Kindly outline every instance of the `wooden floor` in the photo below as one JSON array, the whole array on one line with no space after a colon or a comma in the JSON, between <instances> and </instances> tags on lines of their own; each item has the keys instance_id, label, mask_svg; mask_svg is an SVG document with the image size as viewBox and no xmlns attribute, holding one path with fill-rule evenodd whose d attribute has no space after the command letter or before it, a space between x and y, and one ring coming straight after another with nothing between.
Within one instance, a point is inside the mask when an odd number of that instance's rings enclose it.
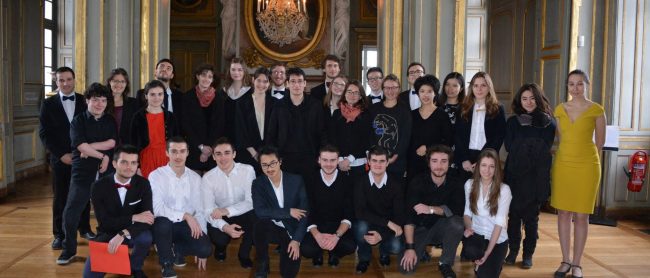
<instances>
[{"instance_id":1,"label":"wooden floor","mask_svg":"<svg viewBox=\"0 0 650 278\"><path fill-rule=\"evenodd\" d=\"M80 239L77 261L66 266L56 266L55 261L61 251L51 251L51 203L52 199L50 180L46 174L38 177L18 182L16 193L0 200L0 277L80 277L87 252L87 241ZM650 236L639 230L650 228L650 217L644 220L620 221L618 227L590 225L590 233L582 265L586 277L650 277ZM550 277L561 260L555 217L551 214L542 214L540 218L540 237L534 259L534 268L525 271L518 266L505 266L501 277ZM396 269L396 257L389 269L381 269L375 259L365 275L354 275L355 256L348 256L341 261L341 265L335 269L325 266L319 269L311 267L311 260L303 259L299 277L315 278L320 277L395 277L402 276ZM230 246L228 259L220 264L210 257L207 272L198 272L188 256L188 266L176 269L180 277L252 277L252 271L240 268L235 257L235 246ZM437 258L440 253L440 249L432 251L435 255L433 262L420 265L417 273L410 277L440 277L437 267ZM145 271L151 277L160 277L160 272L157 262L157 257L154 252L145 261ZM458 256L454 269L460 277L473 277L471 263L458 261ZM271 277L279 277L277 256L270 252L272 258Z\"/></svg>"}]
</instances>

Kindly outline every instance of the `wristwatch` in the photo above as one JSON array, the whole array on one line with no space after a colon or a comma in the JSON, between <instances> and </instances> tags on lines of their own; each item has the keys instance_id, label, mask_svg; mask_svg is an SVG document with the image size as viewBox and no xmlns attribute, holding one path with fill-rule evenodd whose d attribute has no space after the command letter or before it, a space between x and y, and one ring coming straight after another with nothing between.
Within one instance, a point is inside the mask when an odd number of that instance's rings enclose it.
<instances>
[{"instance_id":1,"label":"wristwatch","mask_svg":"<svg viewBox=\"0 0 650 278\"><path fill-rule=\"evenodd\" d=\"M343 235L338 233L338 232L334 234L336 235L335 236L340 239L342 236Z\"/></svg>"},{"instance_id":2,"label":"wristwatch","mask_svg":"<svg viewBox=\"0 0 650 278\"><path fill-rule=\"evenodd\" d=\"M433 206L430 206L429 209L430 214L434 214L434 210Z\"/></svg>"},{"instance_id":3,"label":"wristwatch","mask_svg":"<svg viewBox=\"0 0 650 278\"><path fill-rule=\"evenodd\" d=\"M124 230L122 230L118 232L119 235L125 238L130 240L131 238L130 234L126 235L128 234L124 233Z\"/></svg>"},{"instance_id":4,"label":"wristwatch","mask_svg":"<svg viewBox=\"0 0 650 278\"><path fill-rule=\"evenodd\" d=\"M203 151L204 145L202 144L201 143L198 147L200 151Z\"/></svg>"}]
</instances>

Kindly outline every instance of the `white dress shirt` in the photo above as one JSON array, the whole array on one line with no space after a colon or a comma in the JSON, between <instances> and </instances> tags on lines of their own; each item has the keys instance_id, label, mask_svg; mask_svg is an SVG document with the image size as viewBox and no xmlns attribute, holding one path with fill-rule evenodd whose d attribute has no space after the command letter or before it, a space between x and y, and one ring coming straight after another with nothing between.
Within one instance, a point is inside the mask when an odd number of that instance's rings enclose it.
<instances>
[{"instance_id":1,"label":"white dress shirt","mask_svg":"<svg viewBox=\"0 0 650 278\"><path fill-rule=\"evenodd\" d=\"M465 204L464 215L469 216L472 220L472 228L474 232L482 236L487 240L489 240L496 225L502 227L501 231L496 243L498 244L508 240L507 231L507 218L512 197L510 189L507 184L502 184L498 202L498 208L496 213L494 216L490 215L490 210L488 204L489 195L492 188L490 184L488 192L483 192L482 185L479 191L479 196L477 202L477 214L473 214L470 208L470 203L469 198L473 181L473 179L468 179L464 186L465 198Z\"/></svg>"},{"instance_id":2,"label":"white dress shirt","mask_svg":"<svg viewBox=\"0 0 650 278\"><path fill-rule=\"evenodd\" d=\"M384 174L380 183L380 184L375 184L375 179L374 178L373 174L370 170L368 173L370 184L372 186L374 184L376 185L378 189L381 189L387 182L387 173L384 173Z\"/></svg>"},{"instance_id":3,"label":"white dress shirt","mask_svg":"<svg viewBox=\"0 0 650 278\"><path fill-rule=\"evenodd\" d=\"M177 177L176 174L169 165L165 165L151 172L149 176L152 192L154 215L157 217L165 217L175 223L183 221L184 214L187 213L194 216L200 225L203 232L207 232L205 218L203 215L203 209L201 193L201 178L197 173L186 167L181 177Z\"/></svg>"},{"instance_id":4,"label":"white dress shirt","mask_svg":"<svg viewBox=\"0 0 650 278\"><path fill-rule=\"evenodd\" d=\"M279 87L272 86L271 93L274 98L279 99L283 99L285 90L285 86ZM284 93L280 94L276 94L276 91L281 91Z\"/></svg>"},{"instance_id":5,"label":"white dress shirt","mask_svg":"<svg viewBox=\"0 0 650 278\"><path fill-rule=\"evenodd\" d=\"M201 185L204 209L204 214L208 223L214 227L223 231L223 227L229 223L222 219L213 219L210 215L215 208L224 208L228 210L228 217L235 217L251 211L253 208L251 192L251 187L252 183L255 178L255 172L252 166L245 164L235 163L233 168L228 175L217 166L204 174Z\"/></svg>"},{"instance_id":6,"label":"white dress shirt","mask_svg":"<svg viewBox=\"0 0 650 278\"><path fill-rule=\"evenodd\" d=\"M486 109L484 103L483 105L475 104L472 117L471 129L470 134L469 149L476 150L482 150L482 149L486 142L485 129L484 125L486 114Z\"/></svg>"},{"instance_id":7,"label":"white dress shirt","mask_svg":"<svg viewBox=\"0 0 650 278\"><path fill-rule=\"evenodd\" d=\"M413 110L417 109L421 107L421 102L417 93L414 94L415 90L414 88L411 88L409 92L409 102L411 110Z\"/></svg>"},{"instance_id":8,"label":"white dress shirt","mask_svg":"<svg viewBox=\"0 0 650 278\"><path fill-rule=\"evenodd\" d=\"M127 192L127 188L123 187L122 187L117 188L117 189L120 199L122 206L124 205L125 197L125 196ZM114 176L114 181L116 184L125 185L130 183L131 182L131 178L124 183L119 182L115 174Z\"/></svg>"},{"instance_id":9,"label":"white dress shirt","mask_svg":"<svg viewBox=\"0 0 650 278\"><path fill-rule=\"evenodd\" d=\"M278 201L278 204L280 208L284 208L284 204L283 183L283 173L281 173L281 177L280 182L278 187L274 186L272 181L268 180L271 184L275 194ZM278 220L272 219L271 221L276 225L280 227L285 228L285 227L282 222Z\"/></svg>"},{"instance_id":10,"label":"white dress shirt","mask_svg":"<svg viewBox=\"0 0 650 278\"><path fill-rule=\"evenodd\" d=\"M70 122L71 122L74 116L75 110L75 106L77 98L75 92L73 92L68 96L67 96L60 91L58 92L59 96L61 99L62 105L69 121ZM74 97L74 100L69 100L63 101L63 96L69 97L70 96ZM84 100L79 100L82 101Z\"/></svg>"},{"instance_id":11,"label":"white dress shirt","mask_svg":"<svg viewBox=\"0 0 650 278\"><path fill-rule=\"evenodd\" d=\"M172 90L170 88L166 88L166 92L168 99L168 106L169 106L167 110L170 112L173 112L173 107L172 94Z\"/></svg>"},{"instance_id":12,"label":"white dress shirt","mask_svg":"<svg viewBox=\"0 0 650 278\"><path fill-rule=\"evenodd\" d=\"M379 102L381 102L383 97L383 91L381 90L377 90L379 91L371 91L368 97L376 97L371 99L372 104ZM378 97L380 98L375 98Z\"/></svg>"}]
</instances>

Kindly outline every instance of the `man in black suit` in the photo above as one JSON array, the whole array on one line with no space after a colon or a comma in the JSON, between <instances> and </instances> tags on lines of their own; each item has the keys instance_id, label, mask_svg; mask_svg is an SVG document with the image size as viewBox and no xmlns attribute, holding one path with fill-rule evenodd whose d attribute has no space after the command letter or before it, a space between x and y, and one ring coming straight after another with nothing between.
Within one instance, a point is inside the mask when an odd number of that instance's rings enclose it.
<instances>
[{"instance_id":1,"label":"man in black suit","mask_svg":"<svg viewBox=\"0 0 650 278\"><path fill-rule=\"evenodd\" d=\"M257 257L257 266L255 277L266 277L269 271L268 242L278 242L280 251L280 273L282 277L296 277L300 267L300 244L305 236L307 225L307 212L308 202L304 183L302 177L282 171L281 167L282 161L276 148L267 146L260 149L260 164L265 175L254 180L252 186L252 193L253 207L258 219L254 229L254 239Z\"/></svg>"},{"instance_id":2,"label":"man in black suit","mask_svg":"<svg viewBox=\"0 0 650 278\"><path fill-rule=\"evenodd\" d=\"M288 93L285 85L287 80L286 75L286 63L282 62L276 62L271 65L270 69L271 73L271 94L274 98L279 99L283 99Z\"/></svg>"},{"instance_id":3,"label":"man in black suit","mask_svg":"<svg viewBox=\"0 0 650 278\"><path fill-rule=\"evenodd\" d=\"M399 97L399 101L403 103L408 105L411 110L417 109L422 105L419 99L418 92L415 91L414 86L415 80L420 77L425 75L425 68L420 62L414 62L409 65L407 69L409 88L408 90L402 92Z\"/></svg>"},{"instance_id":4,"label":"man in black suit","mask_svg":"<svg viewBox=\"0 0 650 278\"><path fill-rule=\"evenodd\" d=\"M382 90L383 70L379 67L372 67L366 72L366 76L368 84L370 88L370 92L368 93L368 97L372 104L383 101L384 95Z\"/></svg>"},{"instance_id":5,"label":"man in black suit","mask_svg":"<svg viewBox=\"0 0 650 278\"><path fill-rule=\"evenodd\" d=\"M50 153L50 165L52 169L52 183L54 195L52 208L54 240L51 245L52 249L61 250L65 236L62 227L62 214L65 206L70 185L71 175L72 154L70 134L70 123L74 117L86 110L86 103L83 96L75 92L75 73L70 67L61 67L55 70L56 82L58 90L57 94L44 100L41 107L39 119L40 123L39 130L39 135L46 148ZM89 217L90 205L88 204L83 211L79 225L79 231L82 237L89 239L94 237L89 224Z\"/></svg>"},{"instance_id":6,"label":"man in black suit","mask_svg":"<svg viewBox=\"0 0 650 278\"><path fill-rule=\"evenodd\" d=\"M174 76L174 66L171 60L167 58L163 58L156 63L155 74L155 79L164 83L166 88L166 92L164 96L163 109L170 112L173 112L179 121L181 120L182 112L182 101L183 93L181 90L171 87L171 81ZM137 91L137 98L140 103L140 107L145 107L147 106L144 94L144 90L141 89Z\"/></svg>"},{"instance_id":7,"label":"man in black suit","mask_svg":"<svg viewBox=\"0 0 650 278\"><path fill-rule=\"evenodd\" d=\"M133 145L124 145L115 150L112 163L116 173L112 176L106 176L93 184L91 194L94 210L98 223L98 235L95 241L102 242L108 242L108 252L112 254L116 252L118 247L124 243L133 248L130 258L131 268L133 277L147 277L142 270L143 263L153 240L150 228L154 221L152 202L152 194L149 181L140 176L135 174L138 168L138 151ZM91 272L90 256L86 262L84 273L84 277L103 277L105 273Z\"/></svg>"},{"instance_id":8,"label":"man in black suit","mask_svg":"<svg viewBox=\"0 0 650 278\"><path fill-rule=\"evenodd\" d=\"M314 87L310 90L310 94L312 98L317 99L322 104L323 100L332 81L341 71L340 64L340 60L337 56L329 54L322 60L321 66L325 74L325 82L318 85Z\"/></svg>"}]
</instances>

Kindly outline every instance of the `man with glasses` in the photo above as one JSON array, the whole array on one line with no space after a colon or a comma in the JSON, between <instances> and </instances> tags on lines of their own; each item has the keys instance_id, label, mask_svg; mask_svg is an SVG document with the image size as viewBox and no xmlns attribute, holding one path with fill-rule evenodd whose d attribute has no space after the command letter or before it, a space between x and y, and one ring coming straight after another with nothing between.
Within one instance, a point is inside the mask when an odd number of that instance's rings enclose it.
<instances>
[{"instance_id":1,"label":"man with glasses","mask_svg":"<svg viewBox=\"0 0 650 278\"><path fill-rule=\"evenodd\" d=\"M277 62L272 64L270 68L271 74L271 92L272 96L278 99L283 99L286 94L285 85L286 81L286 64L282 62Z\"/></svg>"},{"instance_id":2,"label":"man with glasses","mask_svg":"<svg viewBox=\"0 0 650 278\"><path fill-rule=\"evenodd\" d=\"M383 76L383 70L379 67L371 67L366 73L367 81L371 89L368 95L369 100L370 99L372 104L383 101L384 97L383 91L381 89L382 82Z\"/></svg>"},{"instance_id":3,"label":"man with glasses","mask_svg":"<svg viewBox=\"0 0 650 278\"><path fill-rule=\"evenodd\" d=\"M258 218L254 230L254 239L257 257L257 266L255 274L256 278L267 277L269 270L269 263L268 248L269 242L275 242L279 244L280 258L280 273L282 277L296 277L300 267L300 244L305 236L307 225L307 210L308 204L303 177L282 171L282 160L277 149L266 145L259 152L259 160L264 175L254 180L252 187L252 198L254 211Z\"/></svg>"},{"instance_id":4,"label":"man with glasses","mask_svg":"<svg viewBox=\"0 0 650 278\"><path fill-rule=\"evenodd\" d=\"M324 145L325 136L324 127L324 115L321 103L310 96L304 94L306 83L304 71L298 67L287 70L289 91L289 96L277 102L270 116L268 127L268 143L278 147L280 153L284 159L285 170L292 173L299 174L304 178L317 168L316 160L320 146Z\"/></svg>"},{"instance_id":5,"label":"man with glasses","mask_svg":"<svg viewBox=\"0 0 650 278\"><path fill-rule=\"evenodd\" d=\"M340 60L337 56L329 54L322 60L321 66L325 74L325 82L316 86L310 90L310 94L312 97L322 103L323 100L327 92L327 90L331 85L332 80L339 75L341 71L340 64Z\"/></svg>"},{"instance_id":6,"label":"man with glasses","mask_svg":"<svg viewBox=\"0 0 650 278\"><path fill-rule=\"evenodd\" d=\"M414 86L415 80L420 77L425 75L425 69L422 63L414 62L409 65L407 70L408 76L409 89L401 93L399 97L400 101L404 103L409 105L410 109L413 110L417 109L422 105L419 99L418 92L415 91Z\"/></svg>"}]
</instances>

